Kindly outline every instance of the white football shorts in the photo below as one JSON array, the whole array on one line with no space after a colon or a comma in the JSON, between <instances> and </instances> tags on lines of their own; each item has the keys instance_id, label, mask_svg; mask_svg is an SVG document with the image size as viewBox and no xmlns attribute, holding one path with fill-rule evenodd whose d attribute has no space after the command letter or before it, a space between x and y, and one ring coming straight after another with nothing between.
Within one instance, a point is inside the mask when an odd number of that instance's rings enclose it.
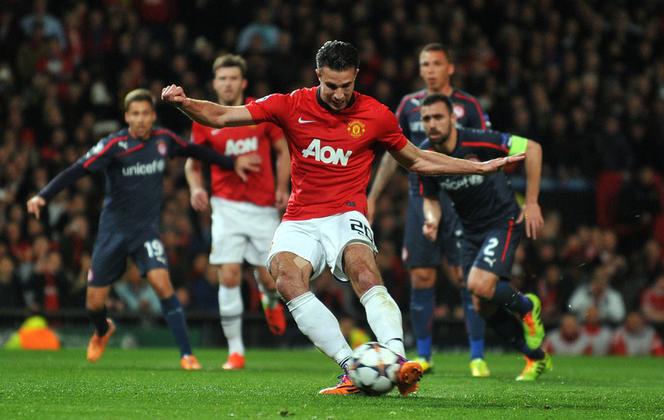
<instances>
[{"instance_id":1,"label":"white football shorts","mask_svg":"<svg viewBox=\"0 0 664 420\"><path fill-rule=\"evenodd\" d=\"M262 266L267 258L275 231L280 221L279 213L276 208L267 206L259 206L252 203L228 200L218 197L212 197L210 201L212 209L212 248L209 260L211 264L241 263L245 260L250 264L256 266Z\"/></svg>"},{"instance_id":2,"label":"white football shorts","mask_svg":"<svg viewBox=\"0 0 664 420\"><path fill-rule=\"evenodd\" d=\"M338 280L348 282L349 280L343 269L343 252L346 246L352 243L363 243L377 253L372 230L368 221L362 213L354 211L344 213L315 219L291 221L283 221L276 230L267 262L268 270L273 256L281 252L291 252L308 261L313 268L312 280L319 276L327 265Z\"/></svg>"}]
</instances>

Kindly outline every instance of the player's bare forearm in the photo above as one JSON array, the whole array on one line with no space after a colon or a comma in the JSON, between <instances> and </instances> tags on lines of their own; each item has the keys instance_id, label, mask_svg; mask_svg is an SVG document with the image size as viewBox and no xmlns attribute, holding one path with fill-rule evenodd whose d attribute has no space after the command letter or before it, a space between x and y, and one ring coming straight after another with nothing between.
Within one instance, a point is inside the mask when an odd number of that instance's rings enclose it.
<instances>
[{"instance_id":1,"label":"player's bare forearm","mask_svg":"<svg viewBox=\"0 0 664 420\"><path fill-rule=\"evenodd\" d=\"M385 153L382 158L377 171L368 196L368 200L377 200L380 195L398 167L398 162L389 153Z\"/></svg>"},{"instance_id":2,"label":"player's bare forearm","mask_svg":"<svg viewBox=\"0 0 664 420\"><path fill-rule=\"evenodd\" d=\"M537 204L540 188L542 165L542 149L539 143L529 140L525 154L526 155L525 159L526 189L525 200L526 204Z\"/></svg>"},{"instance_id":3,"label":"player's bare forearm","mask_svg":"<svg viewBox=\"0 0 664 420\"><path fill-rule=\"evenodd\" d=\"M400 164L410 171L422 175L432 176L441 175L449 175L486 174L494 172L498 170L507 164L521 161L525 158L525 154L521 153L514 155L482 162L476 162L468 160L451 157L444 154L420 149L408 142L406 146L399 151L391 150L390 152Z\"/></svg>"},{"instance_id":4,"label":"player's bare forearm","mask_svg":"<svg viewBox=\"0 0 664 420\"><path fill-rule=\"evenodd\" d=\"M226 122L224 116L227 112L226 108L230 108L209 101L199 100L188 98L180 103L175 105L177 108L191 119L201 124L209 127L222 128L226 125Z\"/></svg>"},{"instance_id":5,"label":"player's bare forearm","mask_svg":"<svg viewBox=\"0 0 664 420\"><path fill-rule=\"evenodd\" d=\"M190 190L194 190L198 188L203 188L203 183L201 163L197 160L192 158L187 158L185 165L185 176L190 189Z\"/></svg>"},{"instance_id":6,"label":"player's bare forearm","mask_svg":"<svg viewBox=\"0 0 664 420\"><path fill-rule=\"evenodd\" d=\"M182 87L172 84L163 88L161 96L162 100L175 106L191 119L205 126L220 128L227 126L244 125L249 125L254 123L251 114L245 106L225 106L208 101L194 99L188 98Z\"/></svg>"},{"instance_id":7,"label":"player's bare forearm","mask_svg":"<svg viewBox=\"0 0 664 420\"><path fill-rule=\"evenodd\" d=\"M422 150L414 146L412 143L408 142L406 146L398 151L391 150L390 152L397 162L408 170L417 174L430 176L448 174L479 174L486 172L480 163L462 159L453 158L441 153Z\"/></svg>"}]
</instances>

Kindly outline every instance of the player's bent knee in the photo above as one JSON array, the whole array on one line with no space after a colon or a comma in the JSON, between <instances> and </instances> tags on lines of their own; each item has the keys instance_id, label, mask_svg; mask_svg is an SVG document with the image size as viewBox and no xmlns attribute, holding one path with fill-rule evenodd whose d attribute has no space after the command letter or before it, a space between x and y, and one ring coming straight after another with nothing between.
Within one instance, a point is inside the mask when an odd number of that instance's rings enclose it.
<instances>
[{"instance_id":1,"label":"player's bent knee","mask_svg":"<svg viewBox=\"0 0 664 420\"><path fill-rule=\"evenodd\" d=\"M495 290L495 286L492 282L476 278L471 276L468 281L468 289L473 295L483 299L491 299Z\"/></svg>"},{"instance_id":2,"label":"player's bent knee","mask_svg":"<svg viewBox=\"0 0 664 420\"><path fill-rule=\"evenodd\" d=\"M241 284L242 273L240 264L225 264L227 265L220 266L218 270L218 277L220 284L228 288L237 287Z\"/></svg>"},{"instance_id":3,"label":"player's bent knee","mask_svg":"<svg viewBox=\"0 0 664 420\"><path fill-rule=\"evenodd\" d=\"M410 270L410 276L411 286L415 289L425 289L434 287L436 282L436 270L433 268L414 268Z\"/></svg>"},{"instance_id":4,"label":"player's bent knee","mask_svg":"<svg viewBox=\"0 0 664 420\"><path fill-rule=\"evenodd\" d=\"M294 258L287 255L277 254L270 263L270 272L276 283L277 290L286 301L290 300L305 293L309 290L308 281L303 272L303 268L297 265L295 259L300 257L294 256Z\"/></svg>"}]
</instances>

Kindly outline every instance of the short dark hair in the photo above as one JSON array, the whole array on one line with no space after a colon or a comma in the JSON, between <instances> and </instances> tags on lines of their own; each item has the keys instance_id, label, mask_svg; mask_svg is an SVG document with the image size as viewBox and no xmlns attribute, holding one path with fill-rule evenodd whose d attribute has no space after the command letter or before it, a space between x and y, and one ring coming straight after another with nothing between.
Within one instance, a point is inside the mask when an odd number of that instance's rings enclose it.
<instances>
[{"instance_id":1,"label":"short dark hair","mask_svg":"<svg viewBox=\"0 0 664 420\"><path fill-rule=\"evenodd\" d=\"M420 106L428 106L440 102L444 103L447 107L450 113L453 113L453 103L451 99L447 96L439 93L430 94L423 99Z\"/></svg>"},{"instance_id":2,"label":"short dark hair","mask_svg":"<svg viewBox=\"0 0 664 420\"><path fill-rule=\"evenodd\" d=\"M443 52L450 63L453 63L453 54L451 48L441 43L429 43L422 48L421 53L425 52L436 51Z\"/></svg>"},{"instance_id":3,"label":"short dark hair","mask_svg":"<svg viewBox=\"0 0 664 420\"><path fill-rule=\"evenodd\" d=\"M321 46L316 55L316 64L317 68L328 67L333 70L338 71L350 69L359 69L359 54L356 48L351 44L347 42L336 40L332 41L327 41Z\"/></svg>"},{"instance_id":4,"label":"short dark hair","mask_svg":"<svg viewBox=\"0 0 664 420\"><path fill-rule=\"evenodd\" d=\"M224 54L215 59L212 68L214 74L220 68L235 67L239 68L242 76L242 78L246 78L247 69L247 65L246 60L242 57L238 55L230 54Z\"/></svg>"},{"instance_id":5,"label":"short dark hair","mask_svg":"<svg viewBox=\"0 0 664 420\"><path fill-rule=\"evenodd\" d=\"M128 111L130 104L134 102L145 101L149 102L152 108L155 109L155 99L149 90L141 88L135 89L131 91L125 96L124 101L124 108L125 112Z\"/></svg>"}]
</instances>

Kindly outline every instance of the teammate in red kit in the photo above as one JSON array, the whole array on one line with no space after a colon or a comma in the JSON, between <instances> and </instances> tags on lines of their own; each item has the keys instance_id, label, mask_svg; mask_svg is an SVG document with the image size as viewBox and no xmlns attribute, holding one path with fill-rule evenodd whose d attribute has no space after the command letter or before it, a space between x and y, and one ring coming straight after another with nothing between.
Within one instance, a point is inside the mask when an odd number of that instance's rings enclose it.
<instances>
[{"instance_id":1,"label":"teammate in red kit","mask_svg":"<svg viewBox=\"0 0 664 420\"><path fill-rule=\"evenodd\" d=\"M192 122L192 143L206 144L222 155L237 156L252 153L258 155L261 160L260 170L241 177L236 173L211 167L211 184L213 198L209 199L203 182L201 164L198 160L188 159L184 169L191 191L191 204L197 211L206 210L211 202L212 210L212 251L210 255L210 264L218 265L219 291L219 308L222 328L229 345L229 357L222 367L227 370L241 369L245 366L244 347L241 333L243 304L240 286L242 278L242 264L245 260L254 267L255 276L261 293L261 301L269 327L274 334L281 335L285 332L286 324L283 306L280 302L275 283L264 264L268 254L274 233L279 223L279 210L285 209L288 199L289 157L287 144L282 131L275 124L269 123L238 127L213 128ZM245 103L244 92L247 85L246 75L247 65L243 57L228 54L218 57L213 64L213 87L221 105L236 106ZM276 189L271 156L273 150L276 157Z\"/></svg>"},{"instance_id":2,"label":"teammate in red kit","mask_svg":"<svg viewBox=\"0 0 664 420\"><path fill-rule=\"evenodd\" d=\"M370 97L353 91L355 79L359 70L359 56L355 47L343 41L328 41L318 51L316 57L316 71L320 84L316 87L299 89L287 94L272 94L247 105L231 107L188 98L181 87L172 84L162 89L162 99L173 104L192 119L207 126L220 127L272 122L280 126L286 134L292 161L291 172L292 192L285 215L275 234L267 264L288 307L299 328L322 351L337 362L342 369L347 370L352 351L341 333L337 319L310 291L309 281L317 276L328 266L337 279L350 282L366 311L368 322L378 341L401 356L401 366L397 376L397 385L402 395L407 395L417 390L422 371L420 363L405 360L401 311L384 286L375 261L376 249L371 228L365 216L367 208L366 191L376 146L383 144L401 165L414 172L424 174L482 174L495 171L510 162L522 160L524 156L520 155L481 162L457 159L417 148L404 137L394 116L385 105ZM360 391L344 373L336 386L320 390L321 394L352 394Z\"/></svg>"}]
</instances>

